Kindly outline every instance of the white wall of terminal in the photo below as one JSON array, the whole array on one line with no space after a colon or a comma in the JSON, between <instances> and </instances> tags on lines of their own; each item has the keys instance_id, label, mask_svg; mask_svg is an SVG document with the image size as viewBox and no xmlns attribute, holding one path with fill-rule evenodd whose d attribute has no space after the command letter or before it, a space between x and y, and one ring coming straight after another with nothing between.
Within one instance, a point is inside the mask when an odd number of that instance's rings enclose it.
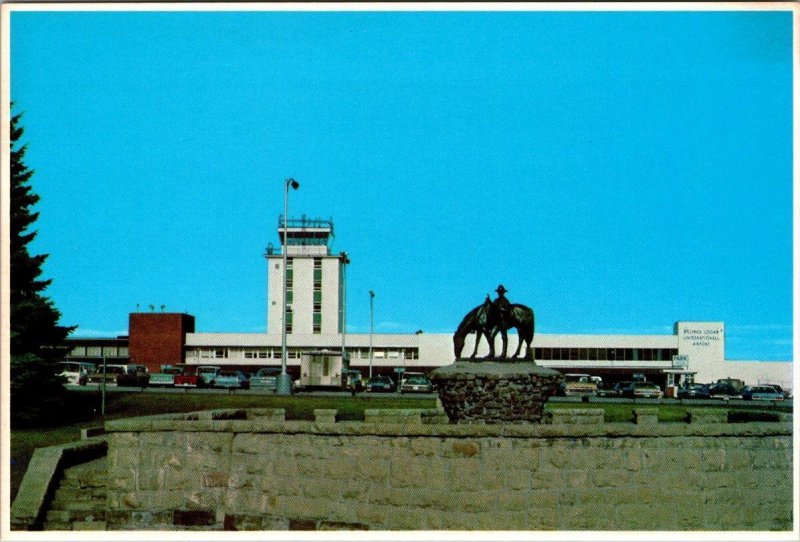
<instances>
[{"instance_id":1,"label":"white wall of terminal","mask_svg":"<svg viewBox=\"0 0 800 542\"><path fill-rule=\"evenodd\" d=\"M570 353L578 351L582 357L585 350L599 359L537 359L537 364L558 369L565 367L584 370L589 373L594 369L684 369L697 372L696 381L711 382L724 377L740 378L751 384L770 381L791 388L792 362L725 361L724 356L724 324L717 322L677 322L674 335L600 335L578 334L536 334L533 347L544 349L571 349ZM241 365L280 365L280 334L194 333L186 337L186 363L192 364ZM373 368L392 370L396 367L415 368L429 368L451 364L454 358L452 334L373 334ZM290 366L299 366L299 352L324 348L337 350L341 348L342 336L338 334L293 334L287 335ZM366 367L369 363L369 334L347 334L346 341L352 367ZM678 359L610 359L613 349L678 350ZM462 355L469 355L474 347L474 336L469 336ZM517 335L509 335L509 354L513 353L517 345ZM478 350L478 356L485 356L489 347L484 342ZM501 346L499 335L496 340L497 352Z\"/></svg>"}]
</instances>

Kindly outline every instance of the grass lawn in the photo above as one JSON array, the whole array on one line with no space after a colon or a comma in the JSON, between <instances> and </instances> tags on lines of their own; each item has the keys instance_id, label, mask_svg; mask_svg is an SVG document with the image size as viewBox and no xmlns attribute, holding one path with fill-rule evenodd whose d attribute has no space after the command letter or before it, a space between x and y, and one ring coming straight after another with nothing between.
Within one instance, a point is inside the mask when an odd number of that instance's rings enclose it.
<instances>
[{"instance_id":1,"label":"grass lawn","mask_svg":"<svg viewBox=\"0 0 800 542\"><path fill-rule=\"evenodd\" d=\"M684 403L678 404L636 404L632 402L624 403L583 403L561 402L556 403L548 402L545 406L545 411L548 412L554 409L570 409L601 408L605 410L604 422L631 422L633 418L633 411L638 408L657 408L659 422L682 422L686 421L688 410L701 408L716 409L726 409L729 413L729 421L733 422L758 421L778 421L777 413L784 412L791 412L792 408L788 406L777 406L755 405L751 406L729 405L722 402L718 405L693 405Z\"/></svg>"}]
</instances>

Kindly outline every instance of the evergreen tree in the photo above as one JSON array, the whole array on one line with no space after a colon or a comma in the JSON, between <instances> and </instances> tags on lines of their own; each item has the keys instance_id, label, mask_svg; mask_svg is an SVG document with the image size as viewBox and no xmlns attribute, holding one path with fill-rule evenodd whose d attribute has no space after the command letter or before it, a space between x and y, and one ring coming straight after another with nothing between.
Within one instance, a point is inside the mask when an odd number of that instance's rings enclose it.
<instances>
[{"instance_id":1,"label":"evergreen tree","mask_svg":"<svg viewBox=\"0 0 800 542\"><path fill-rule=\"evenodd\" d=\"M11 361L11 418L14 425L35 425L62 420L70 416L63 379L55 375L55 363L63 358L67 351L65 340L75 327L59 326L60 313L51 300L42 294L52 281L42 279L42 266L48 255L31 255L28 248L38 232L30 229L40 215L31 208L40 200L28 184L34 172L25 166L24 159L27 146L19 143L24 130L21 124L21 113L11 117L10 204L10 339Z\"/></svg>"}]
</instances>

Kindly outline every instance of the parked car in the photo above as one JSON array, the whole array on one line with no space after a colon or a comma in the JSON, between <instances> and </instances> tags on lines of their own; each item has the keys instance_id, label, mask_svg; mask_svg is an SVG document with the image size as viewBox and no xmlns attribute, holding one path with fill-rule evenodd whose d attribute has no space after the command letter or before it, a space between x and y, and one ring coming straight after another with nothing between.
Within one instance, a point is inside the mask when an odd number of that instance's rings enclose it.
<instances>
[{"instance_id":1,"label":"parked car","mask_svg":"<svg viewBox=\"0 0 800 542\"><path fill-rule=\"evenodd\" d=\"M659 386L650 382L633 382L622 390L622 396L630 398L663 398L663 393Z\"/></svg>"},{"instance_id":2,"label":"parked car","mask_svg":"<svg viewBox=\"0 0 800 542\"><path fill-rule=\"evenodd\" d=\"M107 385L111 384L116 385L116 379L117 375L125 371L125 365L115 364L107 364L105 370L105 381ZM102 364L100 365L99 370L88 376L88 382L92 384L101 384L104 380Z\"/></svg>"},{"instance_id":3,"label":"parked car","mask_svg":"<svg viewBox=\"0 0 800 542\"><path fill-rule=\"evenodd\" d=\"M693 383L689 384L685 384L678 389L677 396L680 399L707 399L711 397L708 391L708 386L700 383Z\"/></svg>"},{"instance_id":4,"label":"parked car","mask_svg":"<svg viewBox=\"0 0 800 542\"><path fill-rule=\"evenodd\" d=\"M742 379L728 378L717 379L716 385L720 385L725 384L730 385L735 391L735 395L740 395L742 391L745 386L745 382Z\"/></svg>"},{"instance_id":5,"label":"parked car","mask_svg":"<svg viewBox=\"0 0 800 542\"><path fill-rule=\"evenodd\" d=\"M630 381L620 381L622 382L617 382L607 388L598 388L597 395L600 397L621 397L623 389L633 383Z\"/></svg>"},{"instance_id":6,"label":"parked car","mask_svg":"<svg viewBox=\"0 0 800 542\"><path fill-rule=\"evenodd\" d=\"M67 384L84 386L88 383L88 375L86 369L78 362L64 361L56 364L55 372L58 376L62 376L67 380Z\"/></svg>"},{"instance_id":7,"label":"parked car","mask_svg":"<svg viewBox=\"0 0 800 542\"><path fill-rule=\"evenodd\" d=\"M421 375L412 375L404 380L399 391L402 393L411 392L426 392L428 393L433 391L433 384L427 376Z\"/></svg>"},{"instance_id":8,"label":"parked car","mask_svg":"<svg viewBox=\"0 0 800 542\"><path fill-rule=\"evenodd\" d=\"M391 378L385 375L375 375L367 381L366 388L366 392L391 392L395 390L395 385Z\"/></svg>"},{"instance_id":9,"label":"parked car","mask_svg":"<svg viewBox=\"0 0 800 542\"><path fill-rule=\"evenodd\" d=\"M277 377L281 374L282 369L278 367L266 367L258 370L256 374L249 380L251 389L259 388L260 389L268 389L274 391L276 390L277 382Z\"/></svg>"},{"instance_id":10,"label":"parked car","mask_svg":"<svg viewBox=\"0 0 800 542\"><path fill-rule=\"evenodd\" d=\"M183 374L177 375L174 376L174 386L181 388L199 388L208 387L205 380L203 378L196 370L187 368Z\"/></svg>"},{"instance_id":11,"label":"parked car","mask_svg":"<svg viewBox=\"0 0 800 542\"><path fill-rule=\"evenodd\" d=\"M215 375L213 386L217 388L237 389L248 389L250 385L248 377L242 371L236 370L222 370Z\"/></svg>"},{"instance_id":12,"label":"parked car","mask_svg":"<svg viewBox=\"0 0 800 542\"><path fill-rule=\"evenodd\" d=\"M125 366L124 367L124 371L117 374L116 378L117 386L147 387L149 380L149 374L147 369L144 365L130 364Z\"/></svg>"},{"instance_id":13,"label":"parked car","mask_svg":"<svg viewBox=\"0 0 800 542\"><path fill-rule=\"evenodd\" d=\"M359 370L350 369L343 372L342 378L344 383L344 387L348 390L352 392L359 392L363 390L363 384L361 374Z\"/></svg>"},{"instance_id":14,"label":"parked car","mask_svg":"<svg viewBox=\"0 0 800 542\"><path fill-rule=\"evenodd\" d=\"M783 394L784 399L791 399L792 395L790 390L783 390L783 389L780 385L772 384L760 384L765 386L769 386L773 388L780 393Z\"/></svg>"},{"instance_id":15,"label":"parked car","mask_svg":"<svg viewBox=\"0 0 800 542\"><path fill-rule=\"evenodd\" d=\"M773 386L761 385L756 386L747 386L741 391L742 399L748 400L763 400L780 401L784 400L784 395L782 391L778 391Z\"/></svg>"},{"instance_id":16,"label":"parked car","mask_svg":"<svg viewBox=\"0 0 800 542\"><path fill-rule=\"evenodd\" d=\"M215 380L217 376L222 369L218 366L198 366L197 370L197 374L202 378L204 386L209 387L214 386Z\"/></svg>"},{"instance_id":17,"label":"parked car","mask_svg":"<svg viewBox=\"0 0 800 542\"><path fill-rule=\"evenodd\" d=\"M741 396L741 391L732 384L724 382L712 384L707 387L707 390L710 397L715 398L729 399L730 398L737 398Z\"/></svg>"},{"instance_id":18,"label":"parked car","mask_svg":"<svg viewBox=\"0 0 800 542\"><path fill-rule=\"evenodd\" d=\"M163 386L170 387L174 386L174 380L177 375L183 374L184 368L181 366L167 364L160 367L160 372L150 374L149 386Z\"/></svg>"},{"instance_id":19,"label":"parked car","mask_svg":"<svg viewBox=\"0 0 800 542\"><path fill-rule=\"evenodd\" d=\"M400 391L404 382L409 378L416 376L426 376L426 374L422 372L404 372L400 374L399 382L397 387L397 391Z\"/></svg>"},{"instance_id":20,"label":"parked car","mask_svg":"<svg viewBox=\"0 0 800 542\"><path fill-rule=\"evenodd\" d=\"M565 396L592 396L597 394L598 386L598 379L595 378L588 374L584 374L567 373L559 386L558 395Z\"/></svg>"}]
</instances>

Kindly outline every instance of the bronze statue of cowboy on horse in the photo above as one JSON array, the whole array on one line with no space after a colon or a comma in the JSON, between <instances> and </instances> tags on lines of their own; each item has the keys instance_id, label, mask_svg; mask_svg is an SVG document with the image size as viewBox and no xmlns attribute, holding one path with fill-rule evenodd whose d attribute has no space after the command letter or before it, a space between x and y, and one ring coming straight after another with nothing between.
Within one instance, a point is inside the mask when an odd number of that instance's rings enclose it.
<instances>
[{"instance_id":1,"label":"bronze statue of cowboy on horse","mask_svg":"<svg viewBox=\"0 0 800 542\"><path fill-rule=\"evenodd\" d=\"M513 327L517 330L519 338L517 349L511 359L518 358L523 342L527 344L524 359L533 361L533 351L530 346L534 335L535 319L533 310L525 305L511 303L504 295L507 291L501 283L496 290L498 296L493 302L488 294L483 304L471 310L464 318L454 334L454 351L456 360L462 359L461 355L464 345L466 336L471 333L475 333L476 337L474 350L469 359L474 360L476 356L481 339L485 336L489 345L489 353L483 360L500 359L505 359L507 351L507 330ZM500 332L502 339L502 353L496 357L494 345L495 337Z\"/></svg>"}]
</instances>

